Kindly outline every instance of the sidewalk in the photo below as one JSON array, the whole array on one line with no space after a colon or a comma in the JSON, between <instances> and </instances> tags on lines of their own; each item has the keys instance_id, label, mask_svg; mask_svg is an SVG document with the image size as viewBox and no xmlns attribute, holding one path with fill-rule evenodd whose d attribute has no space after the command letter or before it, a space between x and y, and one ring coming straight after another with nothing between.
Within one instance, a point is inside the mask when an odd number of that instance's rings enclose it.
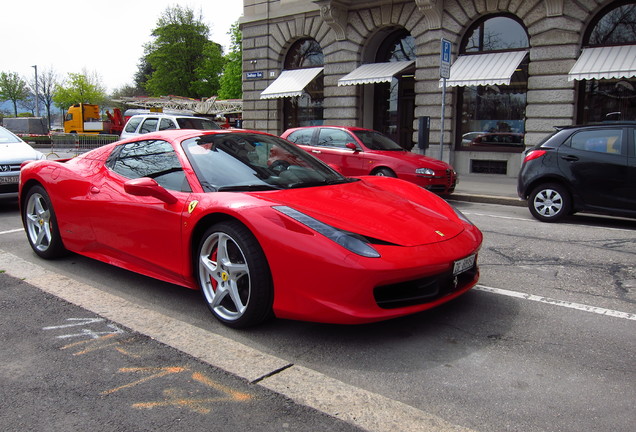
<instances>
[{"instance_id":1,"label":"sidewalk","mask_svg":"<svg viewBox=\"0 0 636 432\"><path fill-rule=\"evenodd\" d=\"M500 175L488 174L459 174L459 180L454 193L448 198L452 200L487 203L526 207L526 203L517 196L516 188L517 184L517 178Z\"/></svg>"}]
</instances>

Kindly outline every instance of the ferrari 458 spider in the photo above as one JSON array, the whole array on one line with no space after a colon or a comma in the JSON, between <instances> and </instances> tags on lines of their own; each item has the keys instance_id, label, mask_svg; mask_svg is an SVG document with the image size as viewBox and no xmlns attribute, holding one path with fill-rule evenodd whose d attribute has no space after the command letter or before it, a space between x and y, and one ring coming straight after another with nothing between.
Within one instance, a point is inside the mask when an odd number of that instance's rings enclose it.
<instances>
[{"instance_id":1,"label":"ferrari 458 spider","mask_svg":"<svg viewBox=\"0 0 636 432\"><path fill-rule=\"evenodd\" d=\"M334 323L366 323L418 312L451 300L470 289L478 280L477 255L483 237L480 231L442 199L412 183L389 177L347 178L287 141L268 134L242 130L199 131L175 130L144 135L107 145L66 161L41 160L25 164L21 169L19 194L22 219L31 248L42 258L53 259L70 251L155 278L202 291L203 297L215 317L226 325L237 328L258 324L272 315L282 318Z\"/></svg>"}]
</instances>

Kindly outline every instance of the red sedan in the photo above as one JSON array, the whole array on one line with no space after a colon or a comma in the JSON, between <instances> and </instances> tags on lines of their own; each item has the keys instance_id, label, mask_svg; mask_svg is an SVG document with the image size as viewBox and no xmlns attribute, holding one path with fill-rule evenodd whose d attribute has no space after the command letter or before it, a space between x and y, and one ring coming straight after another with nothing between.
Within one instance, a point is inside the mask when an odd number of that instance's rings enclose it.
<instances>
[{"instance_id":1,"label":"red sedan","mask_svg":"<svg viewBox=\"0 0 636 432\"><path fill-rule=\"evenodd\" d=\"M365 323L406 315L427 309L457 297L474 286L478 278L477 256L483 234L444 200L408 182L386 177L347 178L289 142L268 134L239 130L175 130L148 134L107 145L66 161L41 160L23 165L20 176L20 208L28 240L37 255L50 260L70 251L165 281L202 291L204 300L215 317L226 325L239 328L257 324L273 315L277 317L335 323Z\"/></svg>"},{"instance_id":2,"label":"red sedan","mask_svg":"<svg viewBox=\"0 0 636 432\"><path fill-rule=\"evenodd\" d=\"M324 126L309 126L289 129L280 136L290 141L319 158L347 176L374 175L379 176L398 177L441 195L447 195L453 193L457 182L457 175L454 169L445 162L405 150L391 139L377 131L354 127Z\"/></svg>"}]
</instances>

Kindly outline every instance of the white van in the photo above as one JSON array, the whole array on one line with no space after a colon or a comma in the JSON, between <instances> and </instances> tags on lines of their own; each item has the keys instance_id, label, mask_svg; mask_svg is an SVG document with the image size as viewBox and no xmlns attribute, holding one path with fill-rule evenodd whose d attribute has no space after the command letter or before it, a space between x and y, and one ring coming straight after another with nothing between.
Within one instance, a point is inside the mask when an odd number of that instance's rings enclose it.
<instances>
[{"instance_id":1,"label":"white van","mask_svg":"<svg viewBox=\"0 0 636 432\"><path fill-rule=\"evenodd\" d=\"M171 129L195 129L199 130L222 129L219 125L208 118L183 115L178 115L158 113L143 114L133 115L127 122L120 136L121 139L137 136L142 134Z\"/></svg>"}]
</instances>

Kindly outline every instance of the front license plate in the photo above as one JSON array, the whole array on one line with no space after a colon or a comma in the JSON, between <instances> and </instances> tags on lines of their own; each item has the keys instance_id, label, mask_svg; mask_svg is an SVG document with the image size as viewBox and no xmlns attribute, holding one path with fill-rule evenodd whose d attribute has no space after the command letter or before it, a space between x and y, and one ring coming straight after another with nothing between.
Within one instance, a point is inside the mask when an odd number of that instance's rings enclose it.
<instances>
[{"instance_id":1,"label":"front license plate","mask_svg":"<svg viewBox=\"0 0 636 432\"><path fill-rule=\"evenodd\" d=\"M457 275L463 272L468 270L473 267L475 262L476 256L475 254L460 260L454 262L453 272L453 276Z\"/></svg>"},{"instance_id":2,"label":"front license plate","mask_svg":"<svg viewBox=\"0 0 636 432\"><path fill-rule=\"evenodd\" d=\"M0 176L0 184L14 184L18 183L19 179L20 178L16 175L17 176Z\"/></svg>"}]
</instances>

